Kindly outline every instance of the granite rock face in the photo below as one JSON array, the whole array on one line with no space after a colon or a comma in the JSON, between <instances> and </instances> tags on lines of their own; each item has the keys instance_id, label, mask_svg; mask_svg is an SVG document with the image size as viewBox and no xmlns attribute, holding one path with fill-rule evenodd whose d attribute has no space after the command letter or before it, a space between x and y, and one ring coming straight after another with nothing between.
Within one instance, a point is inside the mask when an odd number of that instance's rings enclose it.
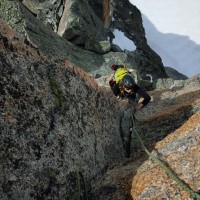
<instances>
[{"instance_id":1,"label":"granite rock face","mask_svg":"<svg viewBox=\"0 0 200 200\"><path fill-rule=\"evenodd\" d=\"M191 194L182 189L174 180L170 178L164 170L143 152L139 151L135 156L125 162L112 166L106 171L105 175L94 184L90 193L91 199L100 200L106 199L129 200L137 200L146 199L150 200L161 199L170 199L185 200L194 199ZM150 152L155 156L156 156L166 165L170 168L178 178L187 184L194 192L198 193L200 185L199 174L200 173L199 166L199 145L200 139L199 122L200 112L198 112L191 117L179 128L166 137L166 138L149 148Z\"/></svg>"},{"instance_id":2,"label":"granite rock face","mask_svg":"<svg viewBox=\"0 0 200 200\"><path fill-rule=\"evenodd\" d=\"M105 31L104 28L102 20L94 13L94 11L89 4L87 0L82 1L78 0L73 1L67 0L65 3L65 8L61 19L59 23L58 32L58 34L76 44L80 44L84 45L87 40L93 39L93 41L102 41L107 40L107 36Z\"/></svg>"},{"instance_id":3,"label":"granite rock face","mask_svg":"<svg viewBox=\"0 0 200 200\"><path fill-rule=\"evenodd\" d=\"M34 15L53 31L56 32L58 31L58 26L59 22L61 19L64 9L64 3L66 3L62 0L47 0L43 1L37 0L23 0L21 1Z\"/></svg>"},{"instance_id":4,"label":"granite rock face","mask_svg":"<svg viewBox=\"0 0 200 200\"><path fill-rule=\"evenodd\" d=\"M97 53L87 50L57 35L56 31L64 9L65 1L42 1L34 0L14 1L2 0L0 4L1 12L1 18L20 33L27 37L20 36L4 24L0 23L0 134L0 199L94 199L100 200L111 199L115 200L167 198L185 200L190 199L190 195L184 191L174 182L153 162L144 153L139 142L134 134L130 135L132 108L124 102L117 99L113 96L109 88L99 85L92 77L98 78L99 82L105 84L105 80L111 72L108 66L114 63L126 63L128 68L132 68L135 76L144 79L147 72L153 77L156 90L149 92L152 98L151 102L143 109L135 114L136 120L136 127L148 149L169 165L172 170L195 191L200 190L199 175L199 146L200 76L198 75L186 80L163 79L166 75L159 57L147 45L139 11L127 1L102 1L89 1L88 6L94 10L97 9L96 15L102 15L101 19L105 28L112 32L114 27L122 31L138 45L135 52L112 51L103 43L101 47L105 52ZM127 21L130 16L119 11L126 2L125 9L131 9L131 20ZM131 32L127 31L126 26L131 26ZM45 21L49 13L49 24ZM9 15L4 15L4 11L9 11ZM114 22L110 16L111 13L114 17ZM13 16L17 16L15 22ZM53 15L58 11L58 15ZM119 22L125 20L123 24ZM127 160L127 155L131 157ZM155 68L151 67L154 63Z\"/></svg>"},{"instance_id":5,"label":"granite rock face","mask_svg":"<svg viewBox=\"0 0 200 200\"><path fill-rule=\"evenodd\" d=\"M143 27L142 21L141 14L138 8L130 3L129 0L116 0L114 5L115 5L113 13L113 19L112 23L113 25L113 29L117 29L123 32L126 37L133 41L133 43L136 47L136 49L133 53L141 76L144 80L146 78L146 74L151 74L153 78L154 79L158 79L158 73L160 77L166 78L167 76L163 67L162 61L160 57L148 46L147 41L145 35L145 31Z\"/></svg>"},{"instance_id":6,"label":"granite rock face","mask_svg":"<svg viewBox=\"0 0 200 200\"><path fill-rule=\"evenodd\" d=\"M186 80L188 77L180 73L174 69L170 67L165 67L165 70L167 74L169 77L174 79L175 80Z\"/></svg>"},{"instance_id":7,"label":"granite rock face","mask_svg":"<svg viewBox=\"0 0 200 200\"><path fill-rule=\"evenodd\" d=\"M0 0L0 20L7 24L8 25L14 30L21 34L25 35L26 33L25 27L24 25L24 21L22 16L18 8L18 6L17 1L2 0L1 2Z\"/></svg>"},{"instance_id":8,"label":"granite rock face","mask_svg":"<svg viewBox=\"0 0 200 200\"><path fill-rule=\"evenodd\" d=\"M155 193L161 196L157 198L166 198L166 195L177 198L189 198L189 194L183 191L162 172L144 153L134 134L130 135L130 132L132 109L122 101L117 100L106 87L100 87L90 75L67 60L52 60L40 53L39 49L25 38L18 35L9 28L1 23L0 28L0 93L0 108L1 112L0 123L1 138L0 143L0 194L1 199L63 199L89 197L89 199L140 199L144 197L154 198ZM200 89L199 77L198 75L182 82L182 87L167 88L150 92L152 100L144 109L135 114L137 121L137 129L144 141L145 145L163 160L195 191L199 191L199 154L199 131ZM154 174L160 173L160 179L153 179ZM163 182L166 187L159 189L158 185ZM178 167L174 161L174 155L176 159ZM127 154L132 157L126 159ZM186 164L186 168L180 167ZM174 187L169 189L170 185Z\"/></svg>"},{"instance_id":9,"label":"granite rock face","mask_svg":"<svg viewBox=\"0 0 200 200\"><path fill-rule=\"evenodd\" d=\"M129 1L115 1L111 0L99 1L95 3L91 1L58 1L50 0L43 2L35 0L26 0L22 1L16 0L14 1L2 0L1 5L1 15L3 20L16 30L27 35L30 41L36 46L38 46L45 55L59 59L64 57L74 63L88 72L90 72L94 78L97 74L102 76L109 75L111 72L109 66L114 63L125 63L129 69L137 69L143 79L147 79L146 74L151 74L154 80L161 78L167 77L164 67L160 58L148 45L145 36L145 32L143 28L141 14L137 8L129 3ZM124 33L133 43L138 48L132 52L122 52L119 48L115 48L112 50L113 45L112 42L114 36L113 33L114 29L118 29ZM12 8L10 12L14 10L20 18L20 23L16 23L13 20L15 13L11 13L13 17L7 18L6 11L10 9L10 4L12 4ZM59 34L64 38L60 39L54 34ZM22 2L28 9L28 10L23 7ZM87 65L90 70L86 69ZM124 12L120 12L123 8Z\"/></svg>"},{"instance_id":10,"label":"granite rock face","mask_svg":"<svg viewBox=\"0 0 200 200\"><path fill-rule=\"evenodd\" d=\"M37 48L44 54L51 58L56 60L59 59L65 60L66 59L88 72L94 77L98 74L99 76L107 75L111 73L110 65L114 63L126 63L129 68L137 69L134 59L130 53L116 52L109 52L106 54L98 54L91 51L87 51L62 38L55 33L47 27L40 21L22 4L18 2L20 4L15 3L15 9L20 13L21 11L21 17L25 23L27 38L30 43Z\"/></svg>"},{"instance_id":11,"label":"granite rock face","mask_svg":"<svg viewBox=\"0 0 200 200\"><path fill-rule=\"evenodd\" d=\"M5 25L0 24L0 68L1 72L0 77L0 109L1 113L0 122L0 133L1 137L0 144L0 199L66 199L74 197L77 195L78 180L88 180L102 174L107 165L124 160L125 156L122 137L119 128L120 117L124 111L124 105L117 104L117 99L107 90L99 87L91 76L73 64L66 60L65 62L59 61L55 62L43 55L24 38L17 35Z\"/></svg>"},{"instance_id":12,"label":"granite rock face","mask_svg":"<svg viewBox=\"0 0 200 200\"><path fill-rule=\"evenodd\" d=\"M146 140L147 144L149 139L149 144L160 140L178 128L190 117L195 113L199 111L199 103L198 99L200 98L200 87L199 76L193 77L189 79L185 80L186 86L179 88L165 89L149 92L152 98L152 100L145 109L142 110L136 115L140 121L138 125L139 125L138 130L146 137L145 142Z\"/></svg>"},{"instance_id":13,"label":"granite rock face","mask_svg":"<svg viewBox=\"0 0 200 200\"><path fill-rule=\"evenodd\" d=\"M190 118L178 129L163 140L155 145L154 150L155 148L154 154L165 163L166 163L173 172L178 177L191 188L194 192L199 192L200 186L200 171L199 167L200 163L200 119L200 112L198 112ZM170 179L166 172L157 164L151 160L146 160L138 170L136 174L133 178L132 183L131 195L134 200L145 199L174 199L185 200L192 199L192 195L182 189L174 180Z\"/></svg>"},{"instance_id":14,"label":"granite rock face","mask_svg":"<svg viewBox=\"0 0 200 200\"><path fill-rule=\"evenodd\" d=\"M148 106L135 114L136 119L136 130L142 138L145 145L149 150L172 169L176 175L195 191L198 192L200 187L199 176L200 171L199 164L200 121L200 89L199 76L195 76L185 81L183 87L176 89L167 88L150 92L152 99ZM102 178L97 180L93 186L91 192L91 199L102 200L107 198L110 199L116 199L123 200L132 199L137 200L146 199L150 200L159 199L172 199L185 200L192 199L191 195L180 187L175 181L170 178L162 168L153 161L148 156L144 151L136 135L133 132L131 140L131 157L127 160L116 165L109 167Z\"/></svg>"}]
</instances>

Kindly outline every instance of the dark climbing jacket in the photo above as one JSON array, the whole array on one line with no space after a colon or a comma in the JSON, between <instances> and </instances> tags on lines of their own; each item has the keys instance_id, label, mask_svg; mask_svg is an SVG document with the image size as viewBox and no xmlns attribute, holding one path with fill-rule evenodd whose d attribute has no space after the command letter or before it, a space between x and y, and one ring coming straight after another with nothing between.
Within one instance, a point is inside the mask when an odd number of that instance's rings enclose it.
<instances>
[{"instance_id":1,"label":"dark climbing jacket","mask_svg":"<svg viewBox=\"0 0 200 200\"><path fill-rule=\"evenodd\" d=\"M117 83L114 81L109 83L114 95L117 96L124 98L128 98L130 102L132 102L136 100L136 95L138 95L138 96L143 98L144 100L141 102L144 106L150 101L151 97L141 88L136 84L133 86L133 93L129 94L131 93L125 93L127 92L123 90L123 87L121 83Z\"/></svg>"},{"instance_id":2,"label":"dark climbing jacket","mask_svg":"<svg viewBox=\"0 0 200 200\"><path fill-rule=\"evenodd\" d=\"M111 67L115 72L114 76L114 80L111 80L109 83L110 86L115 96L118 96L124 98L128 98L132 103L136 98L136 94L144 98L144 99L141 103L144 105L146 105L150 100L151 99L149 95L136 84L133 87L133 93L126 93L126 92L123 88L122 84L122 80L125 75L130 74L130 72L126 69L126 65L112 65Z\"/></svg>"}]
</instances>

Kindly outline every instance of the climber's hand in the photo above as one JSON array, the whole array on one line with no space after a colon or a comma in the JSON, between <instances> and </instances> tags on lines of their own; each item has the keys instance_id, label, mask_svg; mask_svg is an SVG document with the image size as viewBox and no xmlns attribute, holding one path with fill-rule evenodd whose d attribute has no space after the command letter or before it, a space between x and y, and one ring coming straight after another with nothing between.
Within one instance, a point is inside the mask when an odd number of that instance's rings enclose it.
<instances>
[{"instance_id":1,"label":"climber's hand","mask_svg":"<svg viewBox=\"0 0 200 200\"><path fill-rule=\"evenodd\" d=\"M136 112L143 108L145 106L141 103L140 103L136 105L134 109L134 112Z\"/></svg>"},{"instance_id":2,"label":"climber's hand","mask_svg":"<svg viewBox=\"0 0 200 200\"><path fill-rule=\"evenodd\" d=\"M129 100L127 99L123 99L122 102L127 103L129 103Z\"/></svg>"}]
</instances>

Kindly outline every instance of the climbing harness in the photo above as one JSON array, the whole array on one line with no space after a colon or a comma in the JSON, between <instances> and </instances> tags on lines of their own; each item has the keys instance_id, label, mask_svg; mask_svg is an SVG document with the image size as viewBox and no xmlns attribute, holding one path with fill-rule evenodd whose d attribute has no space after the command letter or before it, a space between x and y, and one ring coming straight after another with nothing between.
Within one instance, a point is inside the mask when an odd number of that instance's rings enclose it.
<instances>
[{"instance_id":1,"label":"climbing harness","mask_svg":"<svg viewBox=\"0 0 200 200\"><path fill-rule=\"evenodd\" d=\"M133 132L131 133L135 132L136 136L138 139L141 145L144 150L150 157L152 159L162 168L163 168L168 175L184 190L191 194L191 196L195 198L200 200L200 194L198 194L198 193L194 191L181 180L173 173L171 169L164 164L164 163L151 153L148 150L145 146L140 136L137 131L134 127L135 127L135 120L133 115L132 117L133 128L132 130Z\"/></svg>"}]
</instances>

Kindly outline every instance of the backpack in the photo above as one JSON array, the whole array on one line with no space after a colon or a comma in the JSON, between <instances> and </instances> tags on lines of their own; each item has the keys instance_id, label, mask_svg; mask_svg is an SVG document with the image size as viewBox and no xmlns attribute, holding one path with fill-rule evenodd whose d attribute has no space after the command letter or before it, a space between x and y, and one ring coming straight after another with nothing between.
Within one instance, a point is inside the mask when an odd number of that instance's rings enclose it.
<instances>
[{"instance_id":1,"label":"backpack","mask_svg":"<svg viewBox=\"0 0 200 200\"><path fill-rule=\"evenodd\" d=\"M116 82L117 83L121 83L124 76L130 72L127 70L125 65L119 65L121 66L117 68L115 74L114 73L114 78Z\"/></svg>"}]
</instances>

